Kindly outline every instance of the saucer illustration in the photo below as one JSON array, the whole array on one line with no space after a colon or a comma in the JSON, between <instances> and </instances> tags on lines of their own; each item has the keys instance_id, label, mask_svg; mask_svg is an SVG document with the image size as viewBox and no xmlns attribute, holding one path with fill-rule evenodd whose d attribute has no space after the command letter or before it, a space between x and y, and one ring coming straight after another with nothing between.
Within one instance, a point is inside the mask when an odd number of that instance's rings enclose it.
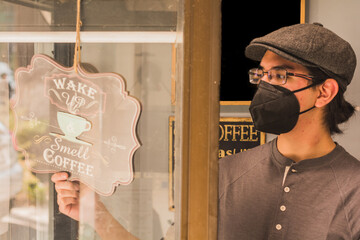
<instances>
[{"instance_id":1,"label":"saucer illustration","mask_svg":"<svg viewBox=\"0 0 360 240\"><path fill-rule=\"evenodd\" d=\"M56 133L50 133L50 135L62 138L71 142L82 144L89 146L93 145L89 143L76 138L84 132L90 130L92 126L90 122L84 118L79 116L64 112L57 112L57 120L60 128L65 135L63 135Z\"/></svg>"}]
</instances>

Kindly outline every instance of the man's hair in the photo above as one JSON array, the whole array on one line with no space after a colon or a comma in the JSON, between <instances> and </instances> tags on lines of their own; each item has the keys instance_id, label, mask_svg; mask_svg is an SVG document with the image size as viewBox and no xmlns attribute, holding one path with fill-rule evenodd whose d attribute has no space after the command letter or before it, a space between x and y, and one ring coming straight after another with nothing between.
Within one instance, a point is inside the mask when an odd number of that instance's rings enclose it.
<instances>
[{"instance_id":1,"label":"man's hair","mask_svg":"<svg viewBox=\"0 0 360 240\"><path fill-rule=\"evenodd\" d=\"M338 125L347 121L355 112L355 107L350 103L345 100L344 95L344 90L340 88L337 94L334 98L330 103L326 105L325 109L324 118L323 120L325 125L329 128L331 135L336 134L340 134L344 132L338 127ZM306 67L309 71L309 75L314 76L314 80L319 84L323 82L327 79L332 78L326 74L318 68L314 67Z\"/></svg>"}]
</instances>

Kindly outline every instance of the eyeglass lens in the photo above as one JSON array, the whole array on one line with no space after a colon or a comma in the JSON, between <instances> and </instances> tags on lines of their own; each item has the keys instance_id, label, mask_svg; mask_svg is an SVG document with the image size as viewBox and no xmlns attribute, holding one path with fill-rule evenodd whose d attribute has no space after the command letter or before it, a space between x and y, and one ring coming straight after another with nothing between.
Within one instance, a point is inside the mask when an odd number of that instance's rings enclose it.
<instances>
[{"instance_id":1,"label":"eyeglass lens","mask_svg":"<svg viewBox=\"0 0 360 240\"><path fill-rule=\"evenodd\" d=\"M256 68L252 69L250 69L249 73L249 77L250 83L257 84L259 84L264 75L267 74L268 80L271 84L278 85L284 84L286 83L287 71L284 69L277 68L271 69L267 72L264 72L262 69Z\"/></svg>"}]
</instances>

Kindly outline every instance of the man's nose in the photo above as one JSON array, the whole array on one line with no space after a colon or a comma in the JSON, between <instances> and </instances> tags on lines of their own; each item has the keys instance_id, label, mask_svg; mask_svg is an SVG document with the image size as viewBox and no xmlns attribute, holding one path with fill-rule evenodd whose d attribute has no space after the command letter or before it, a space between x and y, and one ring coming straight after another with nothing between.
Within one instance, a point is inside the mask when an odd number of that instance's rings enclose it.
<instances>
[{"instance_id":1,"label":"man's nose","mask_svg":"<svg viewBox=\"0 0 360 240\"><path fill-rule=\"evenodd\" d=\"M261 79L259 80L264 81L269 83L271 79L270 80L271 76L269 73L270 72L263 72L263 75Z\"/></svg>"}]
</instances>

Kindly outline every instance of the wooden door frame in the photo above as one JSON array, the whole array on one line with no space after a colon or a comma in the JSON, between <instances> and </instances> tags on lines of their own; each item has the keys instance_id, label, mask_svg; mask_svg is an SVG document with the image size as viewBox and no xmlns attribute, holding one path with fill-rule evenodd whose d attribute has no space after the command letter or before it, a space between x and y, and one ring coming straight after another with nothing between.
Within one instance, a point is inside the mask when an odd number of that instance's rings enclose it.
<instances>
[{"instance_id":1,"label":"wooden door frame","mask_svg":"<svg viewBox=\"0 0 360 240\"><path fill-rule=\"evenodd\" d=\"M181 239L194 240L217 239L218 166L219 110L219 94L221 63L221 0L184 0L184 16L183 37L184 63L181 119L182 117L181 138L182 151L181 158L182 168L181 177Z\"/></svg>"}]
</instances>

